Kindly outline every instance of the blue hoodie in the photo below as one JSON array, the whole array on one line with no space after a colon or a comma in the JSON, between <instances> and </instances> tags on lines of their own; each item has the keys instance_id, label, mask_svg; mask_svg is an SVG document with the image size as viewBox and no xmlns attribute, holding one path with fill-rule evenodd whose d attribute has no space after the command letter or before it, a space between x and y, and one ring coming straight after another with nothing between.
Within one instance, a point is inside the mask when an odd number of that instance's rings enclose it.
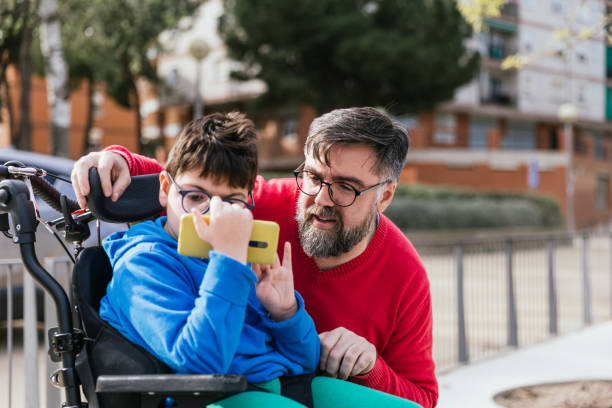
<instances>
[{"instance_id":1,"label":"blue hoodie","mask_svg":"<svg viewBox=\"0 0 612 408\"><path fill-rule=\"evenodd\" d=\"M292 375L314 372L319 360L320 344L313 321L306 312L301 296L296 292L298 311L291 319L274 323L256 296L255 289L256 276L250 268L220 253L212 251L209 260L181 256L177 251L177 241L163 229L167 218L161 217L156 220L141 223L124 232L115 233L104 240L103 246L109 257L114 271L113 277L101 302L100 316L131 341L143 347L179 373L213 373L244 374L249 382L256 383L270 380L285 374Z\"/></svg>"}]
</instances>

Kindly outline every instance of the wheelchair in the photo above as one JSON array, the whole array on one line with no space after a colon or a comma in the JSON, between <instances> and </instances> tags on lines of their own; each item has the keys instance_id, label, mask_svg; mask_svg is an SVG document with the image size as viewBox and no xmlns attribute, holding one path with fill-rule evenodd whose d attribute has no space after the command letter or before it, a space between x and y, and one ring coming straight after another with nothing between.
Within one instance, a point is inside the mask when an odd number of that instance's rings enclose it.
<instances>
[{"instance_id":1,"label":"wheelchair","mask_svg":"<svg viewBox=\"0 0 612 408\"><path fill-rule=\"evenodd\" d=\"M63 389L65 403L61 407L82 408L165 407L169 402L181 408L203 407L213 402L247 390L245 376L222 374L184 375L175 374L164 364L144 349L132 343L99 317L98 309L112 275L110 263L101 246L84 248L82 244L90 235L89 223L96 220L125 223L141 221L156 216L163 210L157 201L149 198L158 196L159 184L157 175L135 176L127 190L116 203L104 196L96 169L89 170L91 192L87 199L89 210L81 211L77 203L58 192L42 177L47 175L44 170L25 166L18 162L6 162L0 169L0 231L19 246L23 264L34 279L50 296L56 307L59 325L49 330L49 355L52 360L61 363L61 367L49 378L53 384ZM35 232L40 222L63 233L65 242L74 243L74 266L71 286L73 305L62 287L41 265L37 258L35 247ZM48 222L38 219L33 192L61 213L63 217ZM86 396L87 402L81 401L81 391ZM13 224L12 234L9 220L9 213ZM100 237L98 221L98 242Z\"/></svg>"}]
</instances>

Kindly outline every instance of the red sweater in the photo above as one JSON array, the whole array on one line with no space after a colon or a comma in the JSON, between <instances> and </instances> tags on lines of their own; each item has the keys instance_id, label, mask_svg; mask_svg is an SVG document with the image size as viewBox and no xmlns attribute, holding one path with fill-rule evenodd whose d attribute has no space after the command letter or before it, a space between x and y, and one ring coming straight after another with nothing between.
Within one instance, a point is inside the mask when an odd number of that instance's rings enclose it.
<instances>
[{"instance_id":1,"label":"red sweater","mask_svg":"<svg viewBox=\"0 0 612 408\"><path fill-rule=\"evenodd\" d=\"M377 348L378 356L374 368L366 375L350 378L356 383L415 401L425 407L436 406L438 392L432 356L432 315L429 282L424 268L414 248L401 231L387 218L381 214L379 226L371 242L363 253L349 262L324 272L319 269L313 259L305 255L300 243L295 219L296 207L299 192L293 179L281 179L266 181L258 175L253 194L256 203L254 218L275 221L280 225L279 243L289 241L292 245L293 268L295 288L305 300L307 310L314 320L318 332L324 332L342 326L365 338ZM127 160L132 176L157 172L163 169L157 162L131 153L122 147L113 146L106 148L121 154ZM283 247L279 244L279 256Z\"/></svg>"}]
</instances>

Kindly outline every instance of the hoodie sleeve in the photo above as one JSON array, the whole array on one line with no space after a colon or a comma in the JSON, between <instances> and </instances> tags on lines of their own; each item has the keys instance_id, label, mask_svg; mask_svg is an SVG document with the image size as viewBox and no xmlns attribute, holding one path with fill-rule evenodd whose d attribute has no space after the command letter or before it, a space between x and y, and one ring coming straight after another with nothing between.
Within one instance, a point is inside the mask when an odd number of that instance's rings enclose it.
<instances>
[{"instance_id":1,"label":"hoodie sleeve","mask_svg":"<svg viewBox=\"0 0 612 408\"><path fill-rule=\"evenodd\" d=\"M274 343L279 352L289 359L302 366L308 372L313 372L316 370L320 356L320 341L313 321L304 308L304 301L297 291L295 294L298 305L298 309L294 316L289 319L279 322L275 322L268 317L263 320L264 325L272 336Z\"/></svg>"},{"instance_id":2,"label":"hoodie sleeve","mask_svg":"<svg viewBox=\"0 0 612 408\"><path fill-rule=\"evenodd\" d=\"M107 293L109 303L115 311L115 318L118 325L124 335L142 345L177 372L227 373L238 346L244 323L249 290L255 279L253 272L244 265L230 258L212 251L205 276L196 294L190 275L174 256L153 247L144 252L141 247L132 253L127 252L120 257L114 266L114 276Z\"/></svg>"}]
</instances>

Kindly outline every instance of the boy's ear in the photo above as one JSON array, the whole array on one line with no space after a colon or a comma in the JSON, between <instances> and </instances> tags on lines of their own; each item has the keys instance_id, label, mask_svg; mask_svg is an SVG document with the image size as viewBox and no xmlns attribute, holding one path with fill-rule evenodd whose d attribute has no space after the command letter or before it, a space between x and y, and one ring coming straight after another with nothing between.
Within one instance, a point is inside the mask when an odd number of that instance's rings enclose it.
<instances>
[{"instance_id":1,"label":"boy's ear","mask_svg":"<svg viewBox=\"0 0 612 408\"><path fill-rule=\"evenodd\" d=\"M161 206L165 208L167 207L169 189L170 183L167 172L165 171L160 172L159 179L160 184L159 195L159 201Z\"/></svg>"}]
</instances>

